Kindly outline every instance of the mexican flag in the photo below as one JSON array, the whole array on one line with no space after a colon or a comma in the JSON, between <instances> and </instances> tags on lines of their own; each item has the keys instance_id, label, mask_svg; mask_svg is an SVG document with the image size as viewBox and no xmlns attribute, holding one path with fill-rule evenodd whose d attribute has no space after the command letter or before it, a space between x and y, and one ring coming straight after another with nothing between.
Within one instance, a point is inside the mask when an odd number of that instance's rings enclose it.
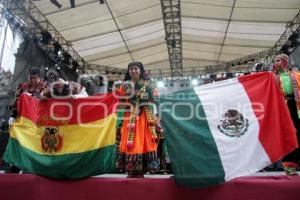
<instances>
[{"instance_id":1,"label":"mexican flag","mask_svg":"<svg viewBox=\"0 0 300 200\"><path fill-rule=\"evenodd\" d=\"M96 96L77 99L50 99L43 101L38 100L24 93L19 100L19 114L20 116L10 129L10 137L4 157L5 161L18 167L25 172L54 178L65 179L77 179L105 173L113 172L115 168L116 146L115 148L116 130L116 118L115 107L117 100L113 95L109 94L104 97Z\"/></svg>"},{"instance_id":2,"label":"mexican flag","mask_svg":"<svg viewBox=\"0 0 300 200\"><path fill-rule=\"evenodd\" d=\"M279 160L298 146L296 138L295 130L283 97L272 73L266 72L240 77L197 87L193 89L168 95L161 96L161 104L160 106L161 118L164 129L166 141L176 181L182 185L192 187L202 187L219 184L230 180L236 177L250 175Z\"/></svg>"}]
</instances>

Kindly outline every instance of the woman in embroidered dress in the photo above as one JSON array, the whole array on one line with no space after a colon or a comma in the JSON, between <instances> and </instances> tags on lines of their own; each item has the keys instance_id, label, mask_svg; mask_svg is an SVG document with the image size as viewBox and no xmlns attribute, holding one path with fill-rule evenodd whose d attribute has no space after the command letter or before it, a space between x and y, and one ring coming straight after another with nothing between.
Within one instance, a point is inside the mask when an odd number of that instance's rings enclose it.
<instances>
[{"instance_id":1,"label":"woman in embroidered dress","mask_svg":"<svg viewBox=\"0 0 300 200\"><path fill-rule=\"evenodd\" d=\"M159 164L157 157L157 148L159 137L158 121L159 123L158 114L154 115L153 110L158 104L158 93L153 83L147 77L144 70L142 62L133 62L128 65L128 69L124 81L119 89L117 89L118 94L125 101L126 107L122 121L121 130L121 139L119 147L119 153L117 163L117 168L125 170L128 174L128 177L143 177L143 174L149 170L158 170Z\"/></svg>"}]
</instances>

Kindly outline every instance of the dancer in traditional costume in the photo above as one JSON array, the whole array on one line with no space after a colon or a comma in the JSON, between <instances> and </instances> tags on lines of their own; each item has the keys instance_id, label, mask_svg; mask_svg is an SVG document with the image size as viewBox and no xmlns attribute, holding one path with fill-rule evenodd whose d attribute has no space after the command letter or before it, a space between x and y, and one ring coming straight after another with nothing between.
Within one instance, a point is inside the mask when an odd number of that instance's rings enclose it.
<instances>
[{"instance_id":1,"label":"dancer in traditional costume","mask_svg":"<svg viewBox=\"0 0 300 200\"><path fill-rule=\"evenodd\" d=\"M121 138L119 148L119 154L117 162L117 168L125 170L128 174L128 177L143 177L143 174L150 170L157 170L159 167L159 162L157 156L157 149L159 138L159 122L158 115L153 114L158 104L158 93L155 86L147 77L144 70L142 62L133 62L128 65L128 69L124 80L119 89L116 90L121 99L122 97L126 105L121 127Z\"/></svg>"},{"instance_id":2,"label":"dancer in traditional costume","mask_svg":"<svg viewBox=\"0 0 300 200\"><path fill-rule=\"evenodd\" d=\"M298 144L300 141L300 73L294 70L290 70L288 67L288 62L289 58L286 54L281 54L276 56L275 63L273 67L273 71L276 75L276 79L279 86L286 100L290 113L293 123L296 129ZM285 170L288 175L297 175L296 171L299 167L300 161L300 148L296 149L283 158L283 165Z\"/></svg>"}]
</instances>

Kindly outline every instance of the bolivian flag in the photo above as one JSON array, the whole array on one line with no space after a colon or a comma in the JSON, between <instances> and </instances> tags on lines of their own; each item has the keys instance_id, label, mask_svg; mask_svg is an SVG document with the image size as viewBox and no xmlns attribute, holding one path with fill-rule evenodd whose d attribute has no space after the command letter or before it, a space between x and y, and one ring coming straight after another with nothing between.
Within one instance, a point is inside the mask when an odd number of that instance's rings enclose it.
<instances>
[{"instance_id":1,"label":"bolivian flag","mask_svg":"<svg viewBox=\"0 0 300 200\"><path fill-rule=\"evenodd\" d=\"M112 95L107 95L104 97L90 97L78 99L52 99L40 101L24 93L20 98L18 106L20 116L10 129L10 139L4 157L5 161L18 167L26 172L54 178L75 179L87 177L100 174L112 172L115 167L116 148L115 147L116 125L116 119L115 106L118 100Z\"/></svg>"}]
</instances>

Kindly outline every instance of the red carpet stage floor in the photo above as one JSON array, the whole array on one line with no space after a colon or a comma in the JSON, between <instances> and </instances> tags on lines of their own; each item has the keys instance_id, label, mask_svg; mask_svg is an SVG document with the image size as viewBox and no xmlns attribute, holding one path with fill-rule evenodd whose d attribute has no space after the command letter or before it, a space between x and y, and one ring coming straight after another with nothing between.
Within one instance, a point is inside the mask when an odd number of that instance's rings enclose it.
<instances>
[{"instance_id":1,"label":"red carpet stage floor","mask_svg":"<svg viewBox=\"0 0 300 200\"><path fill-rule=\"evenodd\" d=\"M190 189L181 187L176 185L173 179L168 176L153 176L140 179L128 179L121 175L111 176L105 176L93 177L86 179L74 181L63 181L53 180L33 175L25 174L0 174L0 200L55 200L59 199L68 200L82 200L91 199L96 200L100 199L107 200L166 200L189 199L232 200L249 200L287 200L300 200L300 176L286 176L278 175L243 177L235 179L225 184L213 187L202 189Z\"/></svg>"}]
</instances>

